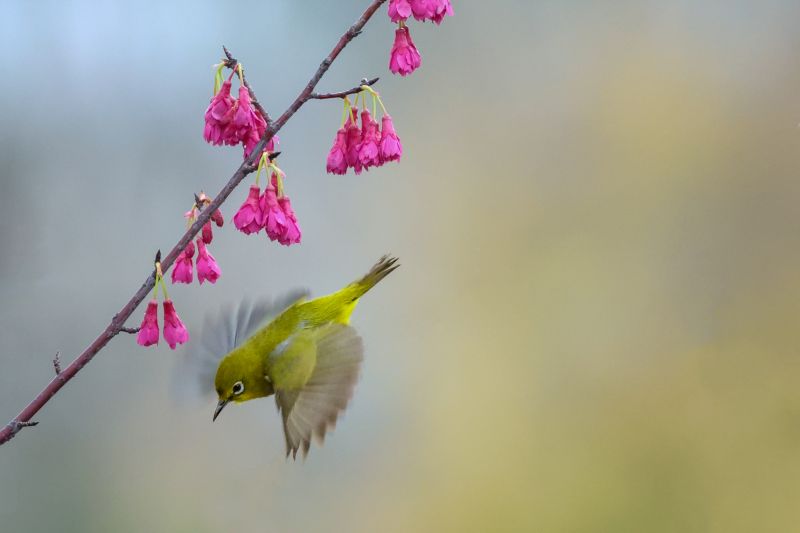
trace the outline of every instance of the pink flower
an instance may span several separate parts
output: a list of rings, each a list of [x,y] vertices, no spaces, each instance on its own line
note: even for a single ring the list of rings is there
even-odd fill
[[[203,242],[206,244],[210,244],[213,240],[213,236],[212,227],[210,221],[207,221],[204,225],[201,233]]]
[[[252,152],[260,140],[264,133],[263,130],[260,134],[251,132],[251,135],[243,141],[244,150],[244,154],[243,158],[246,159]],[[267,143],[264,151],[271,153],[275,151],[277,146],[279,143],[279,138],[276,134]],[[257,164],[260,158],[260,157],[254,159],[254,162]]]
[[[172,283],[191,283],[193,278],[193,264],[192,260],[195,250],[194,244],[190,241],[186,247],[178,256],[175,261],[172,272]]]
[[[354,169],[356,174],[360,174],[362,171],[362,165],[359,158],[359,148],[362,138],[362,132],[353,118],[350,116],[345,124],[346,136],[346,157],[348,166]]]
[[[177,344],[182,344],[188,341],[189,337],[188,332],[175,310],[172,301],[168,299],[163,302],[164,320],[164,337],[171,349],[175,349]]]
[[[364,169],[367,169],[374,166],[379,166],[382,164],[379,145],[381,138],[378,124],[372,117],[369,110],[365,109],[361,111],[362,140],[358,147],[358,158]]]
[[[434,5],[434,14],[431,18],[432,21],[438,25],[440,24],[446,16],[454,16],[454,11],[450,0],[431,0]]]
[[[409,0],[390,0],[388,10],[390,19],[395,23],[406,20],[412,13],[411,4],[410,6]]]
[[[436,9],[436,0],[408,0],[412,12],[415,19],[423,21],[431,19],[435,15]]]
[[[197,239],[198,256],[196,264],[198,280],[201,285],[206,280],[213,284],[214,284],[220,276],[221,271],[215,259],[211,253],[207,251],[206,246],[202,239]]]
[[[213,212],[211,216],[211,220],[218,226],[216,227],[222,227],[224,224],[224,220],[222,215],[221,213],[218,209]]]
[[[245,147],[245,152],[248,156],[253,148],[258,142],[266,130],[266,121],[256,109],[252,106],[250,93],[246,86],[241,85],[239,89],[239,96],[231,120],[226,129],[226,137],[230,138],[233,144],[237,144],[241,142]]]
[[[258,233],[264,226],[264,217],[261,209],[259,200],[261,195],[260,187],[254,184],[250,188],[247,198],[235,215],[233,221],[236,228],[246,234]]]
[[[337,136],[329,153],[327,159],[327,172],[334,174],[343,175],[346,173],[348,166],[347,161],[346,146],[347,132],[343,126],[337,132]]]
[[[157,345],[159,340],[159,330],[157,314],[158,306],[158,302],[154,299],[149,302],[137,336],[137,343],[142,346]]]
[[[452,16],[454,12],[451,4],[451,0],[408,0],[413,17],[420,21],[430,20],[440,25],[442,21],[446,16]]]
[[[264,224],[268,237],[272,240],[279,240],[286,230],[287,221],[285,215],[278,202],[274,185],[268,185],[260,199],[260,205],[264,220]]]
[[[394,43],[391,52],[389,66],[391,72],[404,76],[410,74],[421,65],[421,57],[414,44],[411,39],[408,27],[397,28]]]
[[[382,162],[399,161],[402,155],[402,147],[401,142],[394,129],[391,115],[385,114],[382,119],[381,137],[380,144],[380,155]]]
[[[296,243],[300,243],[301,239],[301,231],[294,212],[291,206],[289,196],[284,196],[278,199],[278,203],[282,211],[285,216],[286,222],[285,228],[283,233],[278,240],[280,244],[288,246]]]
[[[252,106],[250,93],[246,86],[241,85],[239,89],[239,95],[237,107],[230,124],[234,132],[233,134],[238,140],[243,142],[253,131],[260,137],[266,129],[266,123],[263,117]]]
[[[230,95],[231,85],[230,80],[226,80],[222,85],[219,92],[213,96],[205,113],[205,118],[204,139],[208,142],[214,145],[221,145],[225,140],[225,130],[233,115],[235,102]]]
[[[266,132],[267,124],[263,116],[256,110],[252,107],[251,102],[250,94],[246,87],[241,86],[239,100],[244,103],[248,111],[239,115],[239,121],[243,126],[241,139],[244,149],[244,160],[248,157]],[[279,140],[277,136],[273,136],[267,144],[264,151],[273,152]]]

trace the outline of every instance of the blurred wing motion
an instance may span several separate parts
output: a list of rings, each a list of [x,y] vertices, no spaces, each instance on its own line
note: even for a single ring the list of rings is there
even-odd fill
[[[276,404],[282,415],[287,451],[295,459],[300,448],[304,457],[308,454],[312,437],[321,444],[327,431],[335,426],[338,416],[347,406],[358,378],[363,357],[363,342],[352,327],[339,324],[330,324],[316,330],[303,330],[290,339],[284,351],[273,353],[275,373]],[[281,375],[297,375],[298,365],[310,367],[310,374],[304,384],[288,381],[281,385]],[[282,357],[288,362],[282,365]]]
[[[283,296],[275,299],[263,298],[253,301],[246,299],[236,306],[223,306],[217,313],[206,315],[202,329],[198,334],[190,339],[179,362],[176,366],[174,374],[175,387],[171,388],[185,396],[206,398],[215,394],[214,379],[219,362],[228,353],[242,344],[260,328],[296,301],[308,298],[309,292],[305,289],[295,289]]]

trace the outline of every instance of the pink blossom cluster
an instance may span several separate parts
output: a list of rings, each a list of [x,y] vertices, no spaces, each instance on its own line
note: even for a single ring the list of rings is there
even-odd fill
[[[223,82],[218,92],[213,96],[205,113],[204,139],[214,145],[229,145],[233,146],[242,143],[244,151],[244,159],[249,156],[266,131],[267,124],[265,119],[258,110],[254,108],[249,90],[240,77],[240,85],[237,100],[231,96],[231,81],[234,71],[229,79]],[[265,150],[269,152],[274,151],[277,137],[273,137],[267,144]]]
[[[293,244],[300,243],[302,234],[288,196],[283,193],[283,172],[274,165],[270,165],[271,178],[263,193],[258,183],[251,185],[248,196],[234,216],[233,221],[237,229],[248,235],[258,233],[263,229],[270,239],[286,246]]]
[[[328,173],[342,175],[351,167],[357,174],[372,167],[379,167],[389,161],[399,161],[402,155],[402,144],[396,133],[391,116],[387,112],[383,115],[380,127],[367,108],[361,110],[361,123],[360,128],[357,121],[357,110],[349,106],[349,101],[345,101],[347,116],[345,123],[337,132],[336,137],[328,154],[326,168]]]
[[[416,20],[423,22],[429,20],[437,24],[441,24],[445,17],[454,15],[453,10],[450,0],[390,0],[388,9],[390,18],[394,23],[404,22],[413,15]]]
[[[169,299],[164,299],[163,304],[164,326],[163,331],[164,337],[171,349],[175,349],[178,344],[182,344],[188,341],[189,337],[188,331],[175,310],[173,302]],[[160,335],[158,319],[158,300],[152,299],[148,304],[144,317],[137,335],[137,343],[142,346],[158,345]]]
[[[160,334],[158,319],[158,302],[157,297],[159,285],[161,286],[164,297],[163,305],[164,323],[163,334],[170,348],[174,350],[178,344],[182,344],[188,341],[189,337],[188,332],[177,313],[172,302],[168,296],[161,269],[160,263],[157,258],[156,266],[156,280],[154,286],[154,298],[149,302],[137,335],[137,343],[142,346],[158,345]]]
[[[215,210],[212,214],[209,221],[203,226],[201,235],[196,241],[198,257],[196,261],[198,282],[201,284],[207,281],[214,284],[221,275],[221,271],[213,255],[208,251],[207,247],[213,240],[211,220],[219,227],[223,226],[224,220],[219,210]],[[174,264],[171,277],[172,283],[183,283],[190,284],[193,280],[193,259],[195,252],[195,245],[191,241],[177,257]],[[191,225],[195,221],[199,209],[196,204],[184,215],[187,219],[187,224]],[[201,193],[198,198],[204,207],[211,203],[211,199]]]
[[[388,13],[391,20],[399,25],[395,33],[395,39],[390,55],[389,67],[391,72],[403,76],[410,74],[421,65],[421,56],[413,42],[406,22],[410,17],[423,22],[429,20],[437,24],[441,24],[445,17],[454,15],[451,0],[389,0]]]

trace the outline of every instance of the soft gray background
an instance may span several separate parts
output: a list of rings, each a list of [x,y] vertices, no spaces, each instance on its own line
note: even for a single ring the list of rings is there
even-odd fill
[[[273,294],[301,284],[320,295],[361,275],[385,251],[399,255],[404,266],[364,299],[353,319],[368,344],[365,370],[350,408],[323,448],[314,448],[305,464],[284,461],[279,419],[271,399],[231,408],[212,426],[212,404],[175,404],[170,377],[176,355],[165,347],[144,350],[122,334],[36,417],[42,423],[0,449],[0,530],[9,531],[790,531],[800,521],[800,394],[798,156],[800,12],[797,2],[652,2],[461,1],[441,27],[412,25],[412,34],[424,57],[422,69],[405,79],[389,75],[387,64],[393,33],[383,9],[336,63],[319,90],[339,90],[374,74],[405,146],[404,162],[357,176],[328,176],[323,165],[342,112],[338,102],[311,102],[280,133],[287,187],[304,231],[303,245],[287,249],[231,230],[230,217],[247,192],[244,185],[223,209],[228,223],[211,247],[224,272],[216,286],[176,286],[170,293],[195,335],[205,312],[249,294]],[[10,419],[50,379],[56,350],[68,362],[93,339],[145,278],[155,248],[167,249],[180,236],[193,191],[216,192],[240,161],[240,149],[211,147],[202,141],[202,120],[223,43],[241,59],[258,96],[274,115],[284,110],[367,0],[282,2],[5,2],[0,20],[0,192],[0,419]]]

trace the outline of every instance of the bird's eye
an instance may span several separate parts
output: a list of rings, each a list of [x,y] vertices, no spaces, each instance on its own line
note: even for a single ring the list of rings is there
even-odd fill
[[[238,380],[233,386],[232,391],[234,395],[238,395],[242,393],[244,390],[244,386],[242,382]]]

